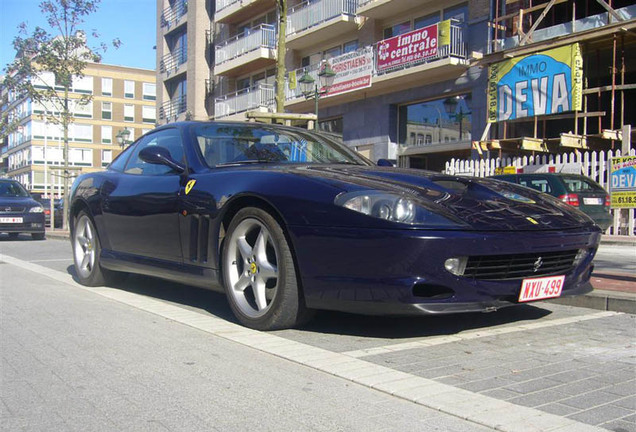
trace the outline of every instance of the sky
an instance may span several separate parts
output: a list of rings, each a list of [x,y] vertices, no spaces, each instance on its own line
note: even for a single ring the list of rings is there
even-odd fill
[[[86,17],[85,23],[78,27],[87,33],[89,47],[97,47],[102,42],[106,43],[109,47],[105,53],[101,53],[103,63],[107,64],[141,68],[154,70],[156,66],[156,52],[153,48],[156,44],[156,0],[101,0],[95,13]],[[28,34],[32,33],[36,26],[40,26],[53,34],[39,8],[40,0],[0,0],[0,75],[4,75],[4,68],[15,58],[15,52],[12,45],[13,38],[18,35],[18,25],[22,22],[27,23]],[[113,47],[111,41],[118,37],[122,43],[118,50]],[[90,36],[94,28],[100,36],[99,41]]]

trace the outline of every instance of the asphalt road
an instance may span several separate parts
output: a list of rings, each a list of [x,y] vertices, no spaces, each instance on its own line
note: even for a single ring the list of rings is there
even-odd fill
[[[633,315],[539,303],[501,310],[495,313],[413,318],[372,318],[323,311],[303,329],[264,333],[248,330],[236,325],[223,295],[135,275],[116,287],[85,289],[74,282],[69,242],[56,240],[31,241],[26,238],[13,242],[0,235],[0,307],[2,371],[0,426],[1,430],[330,430],[421,430],[464,431],[497,430],[579,432],[590,430],[636,431],[636,327]],[[600,248],[596,267],[633,272],[632,248],[618,254]]]

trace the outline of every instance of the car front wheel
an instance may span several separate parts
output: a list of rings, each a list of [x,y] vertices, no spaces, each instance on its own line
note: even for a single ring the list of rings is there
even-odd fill
[[[100,286],[121,281],[125,275],[121,273],[102,268],[100,264],[100,258],[101,248],[97,231],[92,220],[84,211],[79,213],[75,222],[72,237],[73,255],[76,274],[79,281],[82,285],[89,286]]]
[[[300,292],[291,250],[280,225],[270,214],[259,208],[250,207],[240,210],[230,223],[223,246],[222,261],[223,281],[230,305],[235,315],[242,324],[248,327],[260,330],[271,330],[293,327],[305,321],[309,316]]]

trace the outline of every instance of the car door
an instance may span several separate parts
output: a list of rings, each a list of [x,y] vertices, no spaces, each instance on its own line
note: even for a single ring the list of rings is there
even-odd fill
[[[182,184],[182,176],[167,166],[146,163],[139,158],[139,152],[146,147],[156,145],[168,148],[173,159],[186,165],[182,139],[178,129],[164,129],[157,132],[149,134],[137,143],[122,173],[102,188],[103,200],[103,216],[112,251],[144,257],[177,262],[182,262],[178,217],[179,207],[178,195]]]

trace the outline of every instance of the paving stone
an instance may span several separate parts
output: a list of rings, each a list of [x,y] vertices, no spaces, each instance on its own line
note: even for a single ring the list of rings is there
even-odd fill
[[[596,425],[620,419],[629,415],[633,412],[624,408],[608,404],[568,416],[568,418],[585,423]]]
[[[554,390],[549,389],[547,390],[540,391],[526,395],[510,399],[509,402],[525,406],[532,407],[536,407],[542,405],[559,401],[567,398],[569,396],[567,394]]]
[[[562,416],[566,416],[580,411],[579,409],[558,403],[553,403],[536,407],[539,410],[553,414]]]
[[[582,409],[586,409],[605,404],[612,402],[620,398],[620,396],[602,391],[594,391],[578,396],[564,399],[560,401],[560,403],[577,408]]]
[[[557,386],[561,384],[560,382],[551,380],[547,378],[540,378],[524,382],[518,383],[504,387],[505,389],[514,391],[525,394],[532,393],[537,391],[546,389]]]
[[[611,431],[618,432],[636,432],[636,424],[619,420],[618,421],[614,421],[603,424],[600,426]]]

